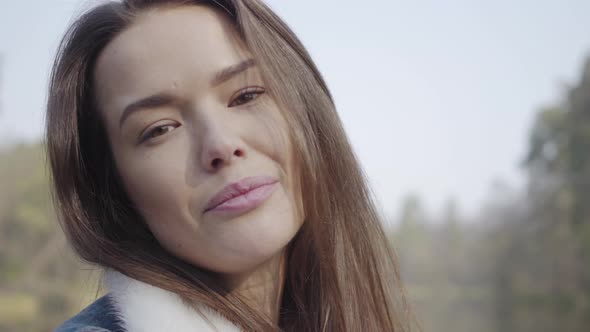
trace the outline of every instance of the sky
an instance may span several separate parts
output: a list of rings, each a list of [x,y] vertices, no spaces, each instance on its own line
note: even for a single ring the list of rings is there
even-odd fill
[[[501,181],[518,191],[526,186],[526,174],[520,165],[526,152],[529,132],[537,110],[560,100],[566,86],[576,82],[586,56],[590,56],[590,1],[582,0],[445,0],[366,0],[362,1],[336,0],[267,0],[268,4],[290,25],[308,49],[331,89],[342,121],[383,213],[394,217],[403,198],[410,194],[419,195],[428,211],[440,211],[450,199],[456,200],[464,215],[475,215],[489,198],[492,183]],[[98,1],[49,0],[25,1],[0,0],[0,146],[10,142],[39,140],[43,134],[44,112],[48,76],[57,45],[67,26],[77,15]]]

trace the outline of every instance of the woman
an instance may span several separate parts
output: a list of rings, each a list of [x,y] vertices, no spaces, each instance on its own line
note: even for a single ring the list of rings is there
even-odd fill
[[[91,328],[104,331],[409,331],[411,323],[393,252],[388,244],[364,177],[347,140],[326,85],[303,46],[283,22],[259,0],[166,1],[131,0],[100,5],[79,18],[67,32],[56,59],[50,83],[47,116],[47,147],[53,178],[54,194],[62,225],[75,251],[85,260],[105,268],[107,294],[59,327],[56,331],[80,331]]]

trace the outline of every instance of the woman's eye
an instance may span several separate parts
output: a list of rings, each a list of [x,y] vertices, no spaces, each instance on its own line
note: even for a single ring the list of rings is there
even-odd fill
[[[261,87],[249,87],[239,91],[232,97],[228,106],[229,107],[239,106],[250,102],[256,99],[261,94],[265,93],[265,89]]]
[[[177,125],[169,124],[165,124],[167,125],[162,125],[155,127],[147,132],[142,138],[141,141],[145,141],[164,135],[178,127]]]

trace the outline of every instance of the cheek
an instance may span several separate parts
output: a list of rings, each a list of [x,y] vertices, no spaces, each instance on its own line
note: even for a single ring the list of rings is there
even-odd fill
[[[291,167],[292,160],[291,155],[291,144],[288,133],[288,126],[275,104],[271,104],[261,108],[261,112],[254,115],[252,121],[248,121],[248,125],[243,127],[243,135],[246,139],[248,144],[256,150],[277,163],[281,170],[287,172]]]
[[[270,118],[272,119],[256,124],[249,132],[246,136],[248,139],[248,144],[254,148],[258,153],[264,155],[265,159],[273,162],[276,166],[279,172],[280,181],[283,185],[286,191],[287,196],[293,200],[299,196],[296,178],[296,167],[293,156],[293,148],[289,136],[287,126],[284,120],[277,118]]]
[[[294,146],[289,134],[289,128],[285,119],[281,117],[279,111],[274,112],[278,115],[269,119],[256,129],[252,131],[253,141],[257,141],[257,149],[275,162],[279,169],[280,173],[280,180],[285,190],[285,194],[289,200],[289,203],[292,207],[292,211],[295,215],[295,223],[302,224],[304,217],[304,211],[301,196],[301,192],[298,169],[294,156]]]
[[[184,168],[187,162],[173,149],[163,149],[155,153],[124,152],[119,155],[117,166],[123,182],[126,192],[138,211],[144,218],[151,228],[154,223],[164,223],[184,212],[182,203],[187,197],[186,187],[184,183]]]

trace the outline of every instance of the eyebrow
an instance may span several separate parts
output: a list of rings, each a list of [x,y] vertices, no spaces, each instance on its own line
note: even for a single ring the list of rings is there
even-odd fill
[[[130,104],[125,107],[119,121],[119,127],[121,127],[125,120],[132,114],[140,110],[151,109],[166,106],[181,106],[187,103],[186,101],[172,94],[164,92],[161,92],[136,101]],[[227,81],[239,74],[256,65],[253,59],[248,59],[238,63],[227,67],[217,72],[210,81],[211,86],[215,86]]]
[[[227,81],[237,75],[245,71],[249,68],[255,65],[254,59],[248,59],[239,63],[225,68],[216,73],[211,81],[211,86],[215,86]]]
[[[132,114],[140,110],[157,108],[165,106],[178,106],[184,104],[185,102],[179,98],[173,95],[166,93],[158,93],[134,102],[125,107],[120,119],[119,123],[119,127],[121,127],[124,121]]]

